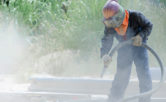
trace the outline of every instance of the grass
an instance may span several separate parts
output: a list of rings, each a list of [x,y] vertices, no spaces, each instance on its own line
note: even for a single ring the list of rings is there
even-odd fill
[[[20,33],[27,37],[32,44],[28,50],[31,56],[26,55],[29,59],[29,64],[28,61],[25,63],[31,65],[27,67],[32,67],[26,72],[42,72],[42,70],[47,70],[47,64],[43,65],[43,67],[34,67],[36,62],[42,57],[57,52],[62,52],[68,50],[74,52],[71,55],[76,52],[79,53],[76,57],[73,57],[74,62],[71,61],[70,68],[66,68],[65,66],[54,65],[48,69],[51,70],[45,73],[51,73],[54,75],[60,75],[57,73],[61,72],[61,75],[73,75],[73,73],[77,74],[84,75],[95,73],[99,73],[101,69],[102,65],[101,61],[99,57],[99,51],[101,44],[100,40],[103,35],[104,26],[101,21],[102,19],[102,8],[107,0],[11,0],[9,8],[4,5],[0,6],[0,10],[6,13],[3,14],[15,19],[18,25],[23,25],[27,28],[26,33]],[[149,39],[148,44],[159,54],[161,58],[164,63],[166,62],[166,56],[165,52],[166,46],[165,47],[166,31],[165,29],[166,25],[166,9],[164,5],[161,5],[166,2],[161,0],[161,4],[159,2],[159,5],[155,3],[149,2],[149,0],[119,0],[120,4],[126,9],[132,9],[137,10],[143,12],[144,15],[151,20],[154,25],[152,33]],[[156,67],[158,66],[155,60],[151,54],[150,57],[150,67]],[[114,58],[113,64],[112,68],[116,66],[116,58]],[[58,60],[53,57],[52,64]],[[67,62],[64,58],[60,58],[62,62]],[[67,9],[66,13],[63,7]],[[77,64],[78,68],[75,68]],[[25,66],[20,66],[21,68]]]

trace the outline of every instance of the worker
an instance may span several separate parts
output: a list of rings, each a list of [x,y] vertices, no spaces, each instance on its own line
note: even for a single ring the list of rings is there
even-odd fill
[[[102,11],[103,13],[103,22],[105,26],[104,35],[102,39],[101,56],[102,60],[103,58],[104,66],[108,67],[108,66],[112,60],[112,59],[108,54],[108,53],[112,47],[114,38],[115,38],[121,43],[127,40],[132,39],[133,41],[132,45],[126,45],[122,47],[118,50],[117,63],[117,68],[116,73],[114,79],[112,83],[112,87],[110,91],[108,102],[117,102],[123,98],[125,93],[125,91],[128,85],[130,77],[132,65],[133,61],[136,67],[137,77],[138,75],[140,93],[143,93],[148,91],[152,89],[152,82],[148,61],[148,54],[146,48],[142,47],[142,43],[146,43],[147,39],[150,34],[152,30],[152,24],[141,12],[130,10],[126,10],[119,4],[117,0],[108,0],[104,6]],[[147,96],[139,98],[139,102],[151,102],[151,96]]]

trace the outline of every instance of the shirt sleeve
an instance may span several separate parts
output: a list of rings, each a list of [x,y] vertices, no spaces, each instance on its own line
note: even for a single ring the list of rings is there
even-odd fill
[[[101,54],[100,55],[101,59],[105,54],[108,54],[111,48],[112,48],[114,35],[115,35],[115,30],[112,28],[107,29],[109,28],[105,28],[104,33],[104,35],[101,41],[102,45],[100,51]]]
[[[153,25],[142,13],[138,12],[137,11],[137,17],[136,15],[137,19],[137,20],[139,27],[139,32],[138,35],[139,33],[142,38],[149,36],[151,33]]]

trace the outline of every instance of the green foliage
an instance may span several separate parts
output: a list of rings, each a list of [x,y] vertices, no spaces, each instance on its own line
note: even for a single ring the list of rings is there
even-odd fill
[[[82,48],[81,45],[84,46],[88,44],[88,42],[85,45],[84,42],[88,41],[90,41],[90,35],[91,37],[95,35],[93,31],[91,31],[96,29],[96,27],[100,29],[96,32],[100,32],[101,22],[101,17],[102,19],[101,13],[101,9],[104,3],[103,1],[95,0],[91,1],[85,0],[78,1],[64,0],[14,0],[12,1],[11,1],[9,9],[10,9],[10,13],[14,15],[20,22],[18,23],[23,23],[29,26],[31,30],[29,34],[33,36],[40,35],[44,35],[48,37],[49,37],[49,41],[55,40],[61,45],[59,46],[63,46],[66,48],[72,48],[76,49],[78,48]],[[65,13],[61,6],[65,4],[66,7],[68,11]],[[81,42],[80,39],[84,39]],[[97,22],[97,27],[96,25]]]

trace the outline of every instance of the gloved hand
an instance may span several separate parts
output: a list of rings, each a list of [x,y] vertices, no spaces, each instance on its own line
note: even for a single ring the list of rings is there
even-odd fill
[[[137,35],[136,36],[132,38],[133,42],[133,45],[136,46],[141,46],[142,44],[142,38],[139,34]]]
[[[108,55],[104,55],[103,57],[104,67],[107,68],[111,62],[112,60],[112,58]]]

